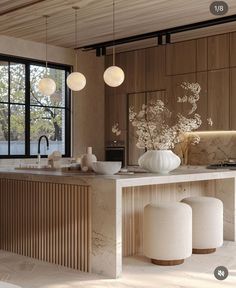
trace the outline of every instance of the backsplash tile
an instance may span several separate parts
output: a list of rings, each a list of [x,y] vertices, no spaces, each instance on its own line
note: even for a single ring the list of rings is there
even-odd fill
[[[199,135],[201,139],[199,144],[195,145],[189,145],[188,152],[188,159],[187,164],[192,165],[205,165],[215,163],[229,159],[236,159],[236,131],[215,131],[213,132],[195,132],[195,134]]]

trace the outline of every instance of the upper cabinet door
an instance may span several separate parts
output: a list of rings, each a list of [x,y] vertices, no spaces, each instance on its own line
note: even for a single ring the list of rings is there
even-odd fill
[[[236,67],[236,32],[232,33],[230,33],[230,66],[232,67]]]
[[[166,50],[164,45],[161,46],[153,47],[146,50],[146,90],[149,91],[157,90],[166,89],[166,70],[165,63],[166,55]]]
[[[208,123],[208,118],[209,118],[207,109],[208,97],[207,92],[208,94],[207,88],[208,90],[208,73],[206,72],[198,72],[196,76],[196,81],[200,84],[201,88],[200,97],[199,101],[197,103],[197,109],[196,113],[197,113],[201,116],[202,122],[202,124],[198,130],[202,131],[206,131],[210,129],[211,127]]]
[[[230,130],[230,111],[229,106],[230,108],[229,77],[229,69],[221,69],[217,70],[208,72],[208,117],[211,117],[213,121],[213,126],[208,128],[211,130]]]
[[[197,71],[207,71],[207,38],[196,39],[197,57]]]
[[[192,73],[196,71],[196,40],[190,40],[192,41],[187,41],[171,44],[166,45],[166,74],[169,75],[175,75],[188,73]]]
[[[131,166],[138,165],[138,160],[141,155],[145,152],[145,149],[140,149],[136,146],[137,140],[136,128],[134,127],[127,117],[128,125],[127,123],[128,131],[128,142],[127,140],[128,152],[127,159],[128,159],[127,163]],[[128,108],[133,107],[135,112],[138,113],[141,109],[143,104],[146,104],[146,98],[145,93],[131,93],[133,94],[128,94]]]
[[[111,95],[106,95],[105,100],[105,136],[106,142],[109,141],[116,141],[114,140],[126,142],[126,135],[127,127],[126,129],[127,117],[127,101],[126,94],[109,94]],[[113,133],[112,132],[112,126],[117,123],[118,123],[121,134],[117,136]],[[99,130],[95,132],[99,133]]]
[[[230,126],[231,130],[236,130],[236,115],[235,111],[236,103],[236,68],[231,68],[230,71],[231,86],[230,87]]]
[[[126,93],[132,93],[145,91],[146,87],[146,81],[145,60],[146,62],[145,55],[145,51],[146,50],[142,49],[140,50],[132,51],[124,53],[120,53],[120,58],[117,63],[117,65],[121,59],[122,61],[122,57],[125,57],[125,64],[126,62],[124,73],[125,71],[125,79]]]
[[[211,36],[213,37],[208,37],[208,70],[211,70],[225,68],[229,67],[229,34],[220,34],[222,35]]]

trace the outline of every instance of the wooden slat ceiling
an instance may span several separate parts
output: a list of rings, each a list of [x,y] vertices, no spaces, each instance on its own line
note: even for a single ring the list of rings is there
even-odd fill
[[[55,45],[65,47],[74,47],[74,12],[71,6],[79,6],[80,10],[78,11],[79,23],[79,46],[83,46],[96,43],[107,41],[112,39],[112,0],[44,0],[40,1],[34,0],[0,0],[0,15],[6,13],[5,15],[0,16],[0,34],[15,37],[41,42],[44,42],[44,20],[42,16],[46,14],[50,15],[49,22],[49,43]],[[120,38],[159,30],[196,22],[212,19],[218,16],[213,16],[209,11],[209,6],[213,0],[116,0],[116,38]],[[229,31],[236,31],[236,23],[231,23],[219,28],[209,29],[210,33]],[[236,14],[236,0],[227,0],[229,7],[228,15]],[[188,38],[201,36],[202,31],[198,31],[185,33]],[[208,33],[207,29],[203,29],[204,36]],[[28,7],[23,6],[36,2]],[[183,32],[179,37],[184,38]],[[21,5],[25,8],[19,9]]]

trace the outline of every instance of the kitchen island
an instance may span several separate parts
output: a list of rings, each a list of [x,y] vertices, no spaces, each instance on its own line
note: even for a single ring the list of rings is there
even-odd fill
[[[220,198],[224,204],[224,239],[236,241],[236,190],[235,185],[236,171],[224,170],[211,170],[198,166],[190,167],[182,167],[167,175],[160,175],[148,173],[136,173],[132,175],[118,175],[110,176],[78,174],[66,172],[4,169],[0,169],[0,249],[5,250],[87,272],[92,272],[114,278],[119,277],[122,271],[122,256],[138,255],[142,254],[142,215],[144,206],[150,202],[157,203],[161,201],[179,201],[185,197],[192,195],[205,195]]]

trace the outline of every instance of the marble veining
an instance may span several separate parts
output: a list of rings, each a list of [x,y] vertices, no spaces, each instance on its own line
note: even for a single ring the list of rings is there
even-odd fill
[[[0,177],[5,177],[11,179],[24,179],[32,181],[52,182],[75,183],[81,185],[88,185],[91,192],[92,232],[91,266],[92,272],[113,278],[120,277],[122,270],[122,189],[128,187],[147,186],[164,184],[193,182],[202,181],[211,181],[215,184],[211,186],[209,194],[220,199],[224,202],[225,208],[228,214],[229,221],[225,227],[227,237],[224,239],[235,241],[236,237],[236,217],[235,212],[236,208],[235,197],[236,190],[235,185],[236,171],[224,170],[209,170],[204,167],[194,166],[186,166],[178,169],[167,175],[161,175],[148,173],[128,175],[100,176],[102,175],[85,176],[69,174],[65,174],[61,172],[47,171],[33,171],[31,172],[0,169]]]
[[[189,145],[187,154],[188,161],[187,163],[191,165],[206,165],[214,163],[217,163],[221,161],[227,160],[227,158],[236,159],[236,151],[235,147],[236,139],[236,131],[218,131],[214,132],[194,132],[199,135],[201,139],[199,144],[195,145]]]

